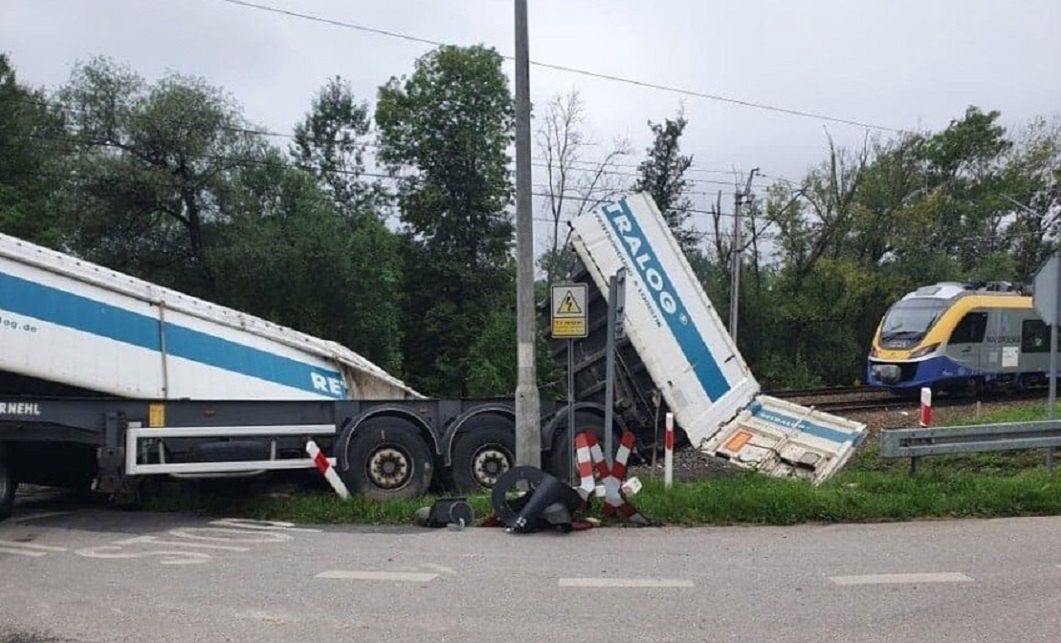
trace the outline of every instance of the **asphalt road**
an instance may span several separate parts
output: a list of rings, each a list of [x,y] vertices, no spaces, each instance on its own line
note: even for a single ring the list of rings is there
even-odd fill
[[[91,641],[548,641],[1061,641],[1061,517],[873,525],[675,529],[601,529],[575,534],[510,535],[496,529],[445,530],[286,526],[183,516],[29,504],[0,526],[0,642]]]

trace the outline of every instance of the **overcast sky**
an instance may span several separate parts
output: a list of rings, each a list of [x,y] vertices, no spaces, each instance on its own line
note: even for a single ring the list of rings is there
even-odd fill
[[[771,1],[657,0],[530,0],[530,53],[533,60],[895,128],[939,130],[971,104],[1001,111],[1006,125],[1018,127],[1037,115],[1056,117],[1061,110],[1061,0],[785,0]],[[373,101],[378,86],[392,76],[405,74],[430,46],[237,6],[218,0],[0,0],[0,49],[9,53],[23,82],[52,89],[66,80],[74,63],[100,53],[123,62],[151,80],[171,70],[200,76],[228,90],[243,106],[248,120],[287,133],[306,111],[312,94],[332,75],[347,77],[359,95]],[[841,144],[860,144],[866,130],[859,128],[532,67],[532,99],[540,108],[550,96],[577,87],[586,101],[589,131],[602,143],[623,135],[632,142],[639,161],[649,138],[646,120],[662,120],[683,105],[689,124],[683,146],[700,170],[760,169],[765,175],[796,178],[824,157],[825,127]],[[461,45],[485,43],[505,54],[513,53],[512,0],[254,0],[270,6]],[[697,179],[731,181],[725,174],[695,173]],[[697,188],[714,192],[721,186],[701,182]],[[535,167],[536,183],[544,170]]]

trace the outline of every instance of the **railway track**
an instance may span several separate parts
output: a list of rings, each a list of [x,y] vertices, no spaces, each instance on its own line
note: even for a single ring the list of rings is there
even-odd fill
[[[860,386],[835,386],[833,387],[826,387],[795,389],[786,389],[774,391],[768,391],[764,394],[783,399],[818,397],[824,397],[871,392],[878,392],[874,389]]]
[[[918,408],[919,399],[911,397],[902,397],[888,391],[864,387],[826,387],[813,389],[797,389],[769,392],[767,395],[793,401],[805,406],[836,414]],[[1004,395],[1000,394],[980,397],[962,397],[940,396],[935,398],[933,402],[935,406],[942,407],[970,405],[978,401],[1002,401],[1039,399],[1045,395],[1045,389],[1041,390],[1034,389]]]

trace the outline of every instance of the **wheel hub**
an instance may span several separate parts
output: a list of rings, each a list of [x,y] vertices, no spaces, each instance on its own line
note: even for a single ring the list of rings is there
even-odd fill
[[[369,459],[367,465],[368,477],[375,486],[385,489],[397,489],[408,483],[412,476],[411,460],[405,452],[395,447],[387,446],[376,450]]]
[[[473,459],[473,471],[476,481],[484,487],[492,487],[502,475],[510,469],[512,465],[509,455],[500,448],[493,446],[486,446],[479,450]]]

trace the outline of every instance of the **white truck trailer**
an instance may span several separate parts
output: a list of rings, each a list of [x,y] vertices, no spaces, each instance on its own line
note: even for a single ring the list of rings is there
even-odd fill
[[[136,497],[140,480],[149,475],[203,476],[243,474],[314,467],[304,448],[310,438],[318,443],[353,489],[379,498],[406,497],[425,493],[434,484],[450,483],[464,488],[485,488],[514,463],[513,404],[510,400],[429,400],[349,348],[5,235],[0,235],[0,516],[10,511],[16,481],[79,487],[90,485],[120,497]],[[546,403],[543,430],[553,431],[554,407]]]

